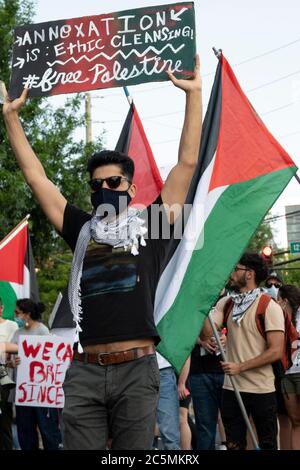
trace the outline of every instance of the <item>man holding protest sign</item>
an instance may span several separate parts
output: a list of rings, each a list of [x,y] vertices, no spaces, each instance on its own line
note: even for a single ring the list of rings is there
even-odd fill
[[[80,346],[67,373],[64,386],[65,398],[64,416],[66,449],[105,449],[109,433],[112,438],[112,449],[149,449],[152,444],[159,387],[159,375],[154,346],[159,340],[153,317],[155,291],[168,245],[152,216],[153,204],[142,214],[134,208],[126,208],[138,189],[132,182],[134,170],[133,162],[128,156],[112,151],[103,151],[92,156],[87,164],[90,175],[91,199],[94,211],[92,216],[69,204],[64,197],[47,177],[41,164],[27,140],[18,116],[19,111],[25,102],[28,91],[24,90],[20,97],[12,101],[3,87],[4,99],[3,112],[10,142],[25,178],[41,205],[46,215],[74,252],[73,262],[69,284],[69,299],[79,335]],[[171,171],[157,200],[159,219],[171,225],[184,204],[197,161],[201,136],[202,106],[199,56],[196,56],[195,72],[191,79],[177,79],[169,70],[168,75],[173,84],[186,93],[186,107],[184,124],[180,143],[178,164]],[[146,230],[142,216],[148,217],[148,234],[146,242]]]

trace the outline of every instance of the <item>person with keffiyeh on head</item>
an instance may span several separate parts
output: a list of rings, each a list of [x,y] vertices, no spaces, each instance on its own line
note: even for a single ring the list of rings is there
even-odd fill
[[[178,162],[171,171],[157,200],[142,212],[129,205],[138,190],[133,182],[134,168],[133,162],[129,156],[116,151],[101,151],[91,157],[88,164],[93,212],[89,214],[71,205],[47,177],[41,164],[25,136],[18,114],[26,99],[27,89],[22,93],[21,97],[12,101],[3,86],[4,103],[3,108],[4,119],[11,144],[25,178],[50,221],[72,249],[74,254],[69,284],[69,298],[79,343],[64,383],[65,405],[63,412],[64,424],[64,449],[105,450],[109,434],[112,439],[112,450],[150,449],[153,441],[157,403],[159,391],[159,374],[155,352],[155,346],[159,340],[153,317],[155,292],[170,239],[170,228],[183,207],[198,159],[202,124],[202,100],[199,56],[196,56],[194,77],[187,79],[178,79],[168,70],[168,76],[174,85],[186,93],[185,118],[179,147]],[[169,227],[169,237],[165,237],[162,225]]]
[[[227,450],[244,450],[246,446],[246,425],[238,403],[231,383],[228,376],[234,375],[239,390],[247,412],[252,418],[256,427],[260,449],[277,450],[277,407],[275,385],[275,377],[273,372],[272,363],[281,359],[283,351],[285,326],[283,312],[280,306],[268,295],[259,288],[260,283],[266,279],[268,274],[268,268],[262,256],[256,253],[246,253],[240,259],[231,274],[227,286],[231,291],[230,297],[224,297],[217,304],[212,316],[213,320],[220,329],[226,324],[227,330],[227,341],[226,346],[227,362],[221,362],[225,375],[221,413],[226,435]],[[266,340],[262,335],[257,326],[257,312],[264,307],[264,327]],[[212,330],[207,319],[200,336],[203,340],[212,336]]]

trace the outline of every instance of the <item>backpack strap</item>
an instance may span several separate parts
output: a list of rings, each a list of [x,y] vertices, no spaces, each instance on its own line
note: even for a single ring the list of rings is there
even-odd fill
[[[260,333],[265,340],[266,340],[265,324],[265,316],[266,310],[271,300],[270,296],[266,294],[262,294],[259,300],[255,316],[256,325]]]
[[[265,326],[265,313],[268,306],[270,302],[271,298],[270,296],[266,294],[262,294],[259,300],[259,301],[256,312],[256,324],[259,331],[263,338],[266,339]],[[227,327],[227,323],[230,312],[231,313],[233,306],[233,301],[230,297],[226,302],[223,309],[224,318],[223,319],[223,325],[226,329]]]
[[[233,306],[233,301],[231,297],[226,301],[226,302],[223,309],[223,315],[224,313],[223,322],[223,327],[226,328],[227,328],[227,324],[228,318],[232,310]]]

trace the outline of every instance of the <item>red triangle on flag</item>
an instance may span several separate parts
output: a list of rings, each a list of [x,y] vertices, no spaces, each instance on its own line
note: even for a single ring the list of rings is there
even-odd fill
[[[13,282],[19,284],[23,284],[24,276],[24,264],[27,246],[27,221],[12,232],[0,242],[0,281]]]
[[[135,164],[135,171],[134,182],[137,186],[137,194],[133,201],[134,205],[143,204],[141,205],[147,206],[153,202],[160,193],[163,186],[163,182],[161,177],[148,141],[141,121],[135,106],[132,102],[129,110],[116,147],[117,150],[130,156],[133,160]]]
[[[268,130],[254,109],[241,88],[228,62],[222,54],[221,59],[222,63],[222,98],[220,128],[215,162],[209,190],[219,187],[242,182],[295,165],[290,157]]]

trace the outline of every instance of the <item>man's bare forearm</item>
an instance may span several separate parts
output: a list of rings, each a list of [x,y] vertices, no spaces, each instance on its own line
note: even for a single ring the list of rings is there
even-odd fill
[[[197,164],[200,145],[202,126],[202,95],[200,87],[199,89],[194,89],[186,92],[186,101],[185,118],[182,132],[180,142],[178,157],[178,163],[190,166],[194,166]]]
[[[205,319],[202,330],[201,329],[200,338],[203,342],[204,341],[208,339],[213,336],[213,332],[212,328],[208,319]]]
[[[241,368],[241,372],[245,372],[245,371],[265,366],[266,365],[270,364],[280,359],[282,354],[282,350],[279,348],[270,348],[263,352],[263,353],[256,357],[241,363],[240,362]]]

